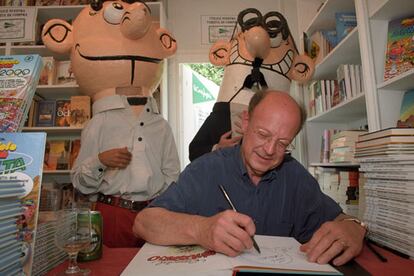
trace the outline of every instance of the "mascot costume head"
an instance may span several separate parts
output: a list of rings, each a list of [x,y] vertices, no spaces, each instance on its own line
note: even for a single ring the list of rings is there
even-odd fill
[[[159,84],[163,67],[163,59],[173,55],[177,48],[176,42],[169,32],[162,28],[158,28],[151,18],[151,11],[145,3],[134,1],[108,1],[94,0],[91,4],[82,10],[72,24],[60,19],[53,19],[47,22],[43,28],[42,37],[45,45],[54,52],[63,54],[70,53],[71,67],[82,93],[91,96],[94,101],[106,96],[115,94],[117,88],[137,88],[127,90],[126,94],[140,94],[144,96],[150,96]]]
[[[291,81],[305,82],[312,77],[314,70],[313,61],[308,56],[299,54],[285,18],[282,14],[276,11],[272,11],[263,15],[258,9],[250,8],[240,12],[237,19],[237,25],[230,41],[218,41],[211,47],[209,57],[211,63],[217,66],[225,66],[223,80],[221,84],[217,101],[211,114],[206,120],[190,144],[189,150],[191,161],[205,153],[215,149],[217,145],[222,143],[228,146],[233,145],[239,141],[235,137],[231,138],[229,132],[231,128],[230,116],[232,104],[241,104],[247,106],[254,91],[270,88],[282,91],[289,92]]]

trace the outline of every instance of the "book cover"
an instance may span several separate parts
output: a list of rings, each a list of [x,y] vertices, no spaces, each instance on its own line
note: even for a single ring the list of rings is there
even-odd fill
[[[53,85],[55,81],[56,77],[56,62],[53,56],[49,56],[45,57],[42,57],[43,64],[43,68],[40,74],[39,83],[39,85]]]
[[[14,235],[14,242],[1,243],[3,247],[9,244],[13,246],[13,250],[17,249],[19,253],[17,257],[10,257],[8,264],[12,264],[16,260],[19,266],[14,269],[23,269],[24,275],[31,275],[35,240],[38,214],[42,173],[42,167],[46,135],[45,133],[0,133],[0,171],[2,184],[13,183],[19,182],[24,184],[24,194],[19,197],[15,197],[20,203],[21,213],[16,217],[17,241]],[[8,206],[12,209],[15,208],[13,204]]]
[[[71,114],[71,109],[70,104],[71,106],[71,100],[69,99],[58,99],[60,100],[56,100],[56,104],[55,111],[56,109],[55,116],[55,120],[54,125],[60,127],[65,127],[70,126]]]
[[[69,169],[70,140],[47,140],[45,148],[45,154],[43,167],[45,171],[65,170]]]
[[[54,123],[56,111],[56,101],[54,100],[45,100],[43,101],[39,101],[37,105],[37,111],[36,115],[35,126],[44,127],[49,127],[54,126]]]
[[[357,26],[356,14],[353,12],[336,12],[335,15],[336,30],[337,38],[336,42],[339,43]]]
[[[384,75],[384,81],[394,77],[414,68],[414,42],[413,38],[414,34],[414,16],[396,19],[389,21],[387,39],[387,44],[385,56]]]
[[[403,127],[414,128],[414,90],[409,90],[404,93],[401,105],[400,112],[399,120],[397,122],[397,127]]]
[[[81,145],[81,141],[80,139],[76,139],[71,141],[70,158],[69,165],[69,169],[73,168],[73,165],[79,153]]]
[[[13,55],[9,56],[0,56],[0,132],[17,132],[21,130],[26,120],[27,114],[37,86],[42,65],[42,61],[40,55]]]
[[[89,96],[72,96],[70,99],[70,126],[73,127],[84,127],[91,117],[91,100]]]
[[[67,85],[72,84],[76,84],[76,80],[71,70],[71,62],[69,61],[57,61],[56,78],[56,84],[60,84],[60,85],[64,84]]]

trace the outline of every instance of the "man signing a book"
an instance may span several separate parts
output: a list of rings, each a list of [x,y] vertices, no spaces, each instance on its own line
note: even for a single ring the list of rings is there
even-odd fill
[[[363,245],[363,240],[367,230],[363,223],[344,214],[337,203],[321,192],[317,182],[302,165],[287,153],[294,138],[300,130],[306,116],[304,111],[288,93],[269,90],[255,93],[249,104],[248,111],[242,119],[242,129],[244,134],[241,145],[221,149],[204,155],[191,163],[181,174],[177,182],[172,184],[163,194],[158,197],[145,209],[138,214],[135,221],[133,231],[148,242],[161,245],[181,245],[197,244],[209,249],[231,256],[235,256],[252,247],[254,234],[293,237],[303,244],[300,249],[306,253],[309,261],[323,264],[333,260],[333,265],[342,265],[359,254]],[[220,187],[226,191],[234,206],[232,211]]]

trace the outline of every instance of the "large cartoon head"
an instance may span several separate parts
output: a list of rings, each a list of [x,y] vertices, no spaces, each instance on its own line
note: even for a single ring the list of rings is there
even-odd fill
[[[297,48],[291,34],[286,20],[284,16],[278,12],[274,11],[269,12],[263,15],[256,9],[251,8],[241,11],[238,16],[237,26],[230,41],[218,41],[211,47],[209,57],[212,64],[219,66],[226,66],[223,81],[221,85],[219,94],[218,101],[227,101],[232,100],[235,94],[239,92],[248,76],[252,74],[252,69],[256,67],[256,72],[260,71],[263,75],[266,83],[269,88],[287,92],[289,91],[291,80],[295,80],[299,82],[304,82],[308,80],[312,77],[314,70],[314,65],[312,60],[306,55],[299,55]],[[251,96],[246,99],[240,99],[235,102],[243,102],[247,103]]]
[[[167,30],[158,27],[158,22],[153,22],[150,9],[145,3],[138,1],[111,1],[93,0],[91,4],[83,9],[74,21],[72,25],[63,20],[57,19],[49,20],[45,25],[42,32],[42,38],[45,45],[54,52],[61,53],[70,53],[72,70],[83,93],[92,96],[94,100],[105,96],[114,94],[116,88],[140,88],[132,91],[140,91],[142,95],[146,96],[151,94],[160,82],[163,66],[163,59],[168,57],[175,53],[177,45],[175,40]]]

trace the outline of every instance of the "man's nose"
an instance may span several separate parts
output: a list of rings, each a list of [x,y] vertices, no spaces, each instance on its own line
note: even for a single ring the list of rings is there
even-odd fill
[[[265,59],[269,53],[271,45],[270,44],[270,39],[269,35],[266,30],[259,26],[255,26],[246,31],[244,35],[247,49],[252,56],[256,58],[257,57],[263,59]]]
[[[267,155],[272,155],[277,151],[278,147],[277,139],[275,142],[274,139],[269,139],[271,140],[267,141],[263,144],[263,148],[264,150]]]
[[[129,39],[135,40],[143,37],[147,32],[151,26],[152,21],[151,16],[144,4],[136,2],[130,5],[126,10],[121,23],[121,31],[123,35]]]

